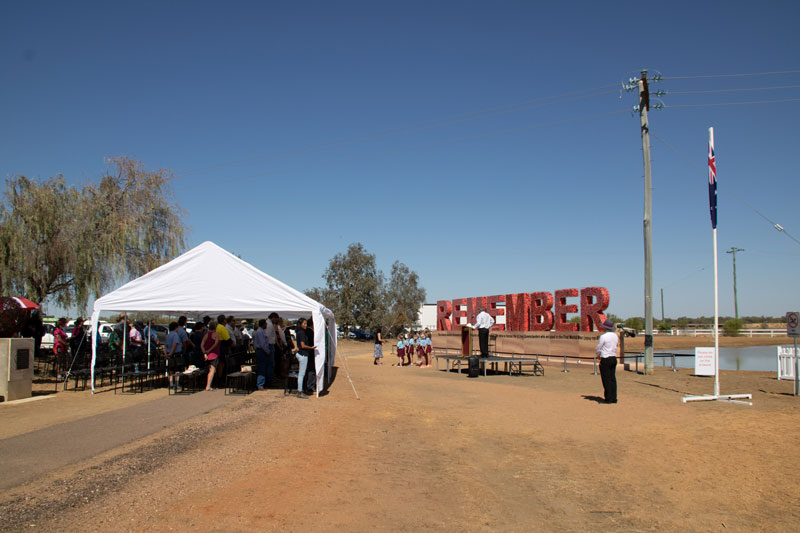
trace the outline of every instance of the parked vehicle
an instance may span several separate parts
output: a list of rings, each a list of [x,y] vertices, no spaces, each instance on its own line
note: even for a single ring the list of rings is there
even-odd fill
[[[47,349],[52,349],[54,342],[53,332],[55,328],[55,325],[51,323],[44,323],[45,333],[41,342],[41,347]],[[100,336],[100,341],[104,344],[108,342],[108,336],[111,332],[114,326],[114,325],[107,322],[100,322],[98,325],[98,333]],[[74,321],[72,321],[65,327],[65,331],[69,337],[72,332]],[[88,335],[91,331],[91,323],[87,321],[84,324],[84,328]]]
[[[44,323],[45,335],[42,337],[41,346],[42,349],[52,349],[54,344],[54,339],[53,332],[55,328],[55,325],[51,323]]]
[[[100,342],[105,345],[108,341],[108,337],[113,329],[114,325],[106,322],[99,322],[98,325],[98,334],[100,338]],[[88,335],[91,333],[91,324],[88,323],[84,325],[84,327]]]
[[[374,339],[374,335],[359,329],[355,329],[350,331],[348,335],[349,338],[353,338],[357,340],[370,340]]]
[[[165,342],[167,334],[169,333],[168,327],[164,325],[158,324],[152,324],[151,327],[156,334],[159,343],[163,344]]]

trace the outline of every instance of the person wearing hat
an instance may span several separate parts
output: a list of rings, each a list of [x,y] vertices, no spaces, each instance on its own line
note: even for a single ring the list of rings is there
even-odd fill
[[[596,349],[596,357],[600,360],[599,365],[601,378],[604,390],[604,399],[605,403],[617,404],[617,388],[615,375],[617,363],[617,348],[619,340],[617,334],[614,332],[616,328],[612,320],[608,317],[600,326],[605,331],[600,337]]]

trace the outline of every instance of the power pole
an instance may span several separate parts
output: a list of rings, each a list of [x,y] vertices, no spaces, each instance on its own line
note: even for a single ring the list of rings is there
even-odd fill
[[[644,343],[645,375],[654,373],[653,350],[652,276],[652,194],[650,148],[648,116],[649,104],[649,89],[647,83],[647,71],[643,70],[638,81],[639,107],[644,171],[644,212],[643,223],[644,245],[645,283],[644,291],[645,307],[645,338]]]
[[[732,247],[731,249],[725,252],[732,254],[733,262],[733,281],[734,295],[735,313],[735,317],[738,321],[739,316],[738,309],[737,282],[736,269],[736,252],[742,252],[746,250],[735,247]]]
[[[640,120],[645,183],[644,188],[644,215],[643,219],[645,276],[645,338],[644,342],[645,374],[652,374],[654,370],[653,353],[652,270],[652,190],[648,112],[650,108],[650,95],[661,96],[666,93],[660,90],[651,93],[648,87],[647,70],[642,70],[639,79],[631,78],[623,86],[624,91],[632,91],[638,89],[639,103],[633,108],[640,113]],[[650,79],[650,81],[662,81],[663,77],[659,73]],[[652,108],[659,109],[664,107],[662,103],[656,103]]]

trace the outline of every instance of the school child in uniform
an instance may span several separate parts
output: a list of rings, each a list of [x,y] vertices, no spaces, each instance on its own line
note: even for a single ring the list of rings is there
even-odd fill
[[[415,351],[415,345],[413,337],[411,334],[406,334],[405,349],[407,359],[406,365],[409,366],[414,365],[413,358]]]
[[[394,366],[403,366],[405,361],[405,344],[403,340],[403,336],[401,333],[398,338],[397,347],[397,356],[400,361],[392,365]]]
[[[423,352],[420,335],[419,332],[414,334],[414,341],[416,357],[416,366],[423,367]]]
[[[431,367],[431,359],[432,345],[432,341],[430,337],[430,333],[426,331],[423,338],[423,346],[426,364],[425,367]]]

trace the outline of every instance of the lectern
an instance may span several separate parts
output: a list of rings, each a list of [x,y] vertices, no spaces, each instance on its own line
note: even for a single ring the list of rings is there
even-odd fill
[[[461,335],[462,355],[467,357],[473,354],[473,343],[472,328],[466,325],[462,325]]]

